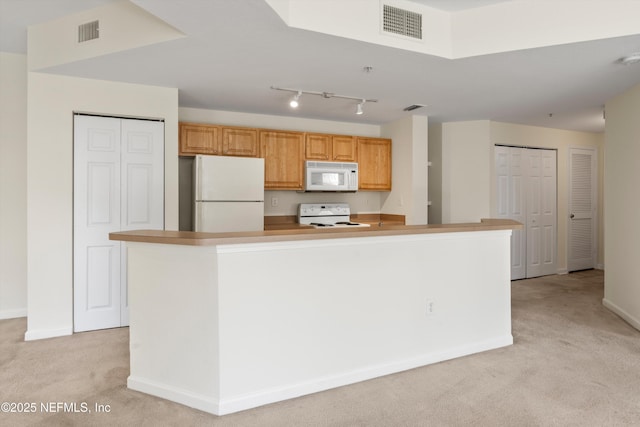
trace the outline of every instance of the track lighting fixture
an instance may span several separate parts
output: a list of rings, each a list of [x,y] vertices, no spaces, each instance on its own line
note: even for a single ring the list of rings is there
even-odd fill
[[[296,95],[292,98],[289,104],[291,108],[297,108],[299,105],[299,99],[302,93],[301,91],[298,91]]]
[[[276,90],[291,92],[295,94],[290,101],[289,104],[291,108],[297,108],[299,105],[299,99],[302,94],[320,96],[326,99],[331,98],[337,98],[344,99],[355,100],[359,101],[356,107],[356,115],[363,115],[363,105],[367,102],[378,102],[378,99],[368,99],[357,97],[348,96],[335,94],[336,93],[327,92],[305,91],[296,89],[284,88],[276,87],[271,85],[271,89]]]

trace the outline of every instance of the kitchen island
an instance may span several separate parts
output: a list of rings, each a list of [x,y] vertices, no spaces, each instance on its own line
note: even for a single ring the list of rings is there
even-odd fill
[[[400,226],[331,230],[324,229],[228,233],[200,233],[169,231],[131,231],[110,234],[112,240],[127,241],[130,318],[130,369],[128,387],[215,414],[221,415],[511,344],[510,277],[510,234],[522,225],[508,220],[485,220],[480,223],[419,226]]]

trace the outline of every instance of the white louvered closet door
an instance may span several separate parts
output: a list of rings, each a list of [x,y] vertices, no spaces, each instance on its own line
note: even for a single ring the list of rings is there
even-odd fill
[[[596,246],[596,206],[597,191],[596,176],[596,150],[572,148],[570,152],[569,179],[569,217],[568,221],[569,239],[568,271],[574,271],[595,268]]]

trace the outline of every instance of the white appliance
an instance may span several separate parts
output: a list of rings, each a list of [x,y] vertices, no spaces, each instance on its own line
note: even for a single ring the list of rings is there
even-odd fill
[[[194,184],[194,231],[207,232],[262,231],[264,227],[264,159],[222,156],[196,155],[193,172]]]
[[[343,227],[369,227],[369,224],[356,223],[350,221],[350,206],[346,203],[312,204],[301,203],[298,208],[298,223],[306,225],[312,225],[318,228],[330,227],[334,228]]]
[[[355,192],[358,188],[358,163],[332,162],[305,161],[305,191],[316,191]]]

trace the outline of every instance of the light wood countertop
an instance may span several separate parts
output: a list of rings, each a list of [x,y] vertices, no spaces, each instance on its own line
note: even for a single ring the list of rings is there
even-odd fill
[[[523,225],[516,221],[504,219],[482,219],[480,223],[409,225],[373,225],[367,228],[348,228],[326,229],[307,228],[245,232],[211,233],[180,231],[148,230],[137,230],[109,233],[110,240],[133,242],[203,246],[234,244],[259,243],[285,241],[330,239],[340,238],[386,236],[418,234],[447,233],[478,231],[507,230],[522,229]]]

